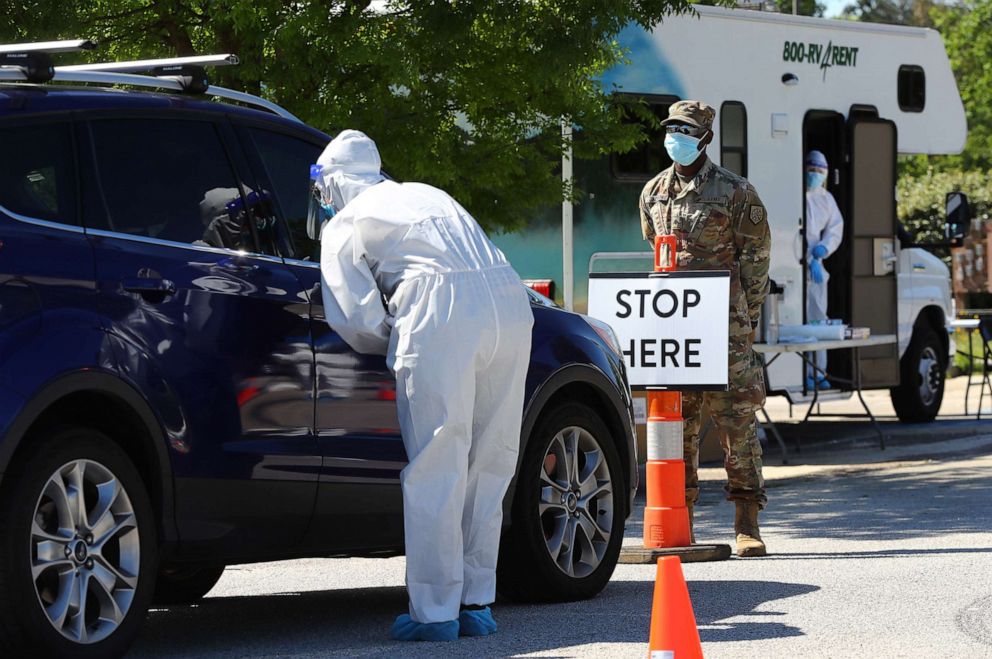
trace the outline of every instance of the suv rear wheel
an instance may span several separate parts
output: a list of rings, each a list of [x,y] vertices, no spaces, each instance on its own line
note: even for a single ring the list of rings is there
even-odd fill
[[[624,532],[623,501],[625,490],[618,453],[604,421],[590,407],[577,403],[568,403],[555,408],[543,418],[529,442],[520,468],[512,512],[512,525],[503,536],[498,572],[498,587],[501,594],[512,599],[527,601],[567,601],[593,597],[605,587],[616,566]]]
[[[55,430],[39,440],[9,476],[0,498],[0,593],[0,649],[9,649],[12,656],[31,653],[43,656],[111,657],[122,656],[140,629],[151,596],[156,566],[156,537],[152,509],[139,474],[125,453],[105,435],[88,428]]]

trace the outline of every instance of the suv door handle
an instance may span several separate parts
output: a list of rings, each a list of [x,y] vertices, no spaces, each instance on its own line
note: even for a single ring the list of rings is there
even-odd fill
[[[135,277],[122,279],[122,285],[125,291],[138,294],[153,301],[161,301],[166,297],[173,296],[176,292],[176,285],[168,279],[160,278]]]
[[[230,257],[219,260],[216,265],[231,272],[242,273],[249,273],[257,271],[260,269],[258,265],[236,257]]]

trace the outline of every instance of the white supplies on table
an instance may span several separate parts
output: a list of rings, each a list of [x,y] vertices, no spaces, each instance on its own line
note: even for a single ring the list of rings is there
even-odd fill
[[[830,340],[843,340],[845,337],[846,326],[841,324],[817,324],[815,325],[807,324],[805,325],[781,325],[779,329],[779,340],[782,342],[793,342],[797,339],[825,341]]]

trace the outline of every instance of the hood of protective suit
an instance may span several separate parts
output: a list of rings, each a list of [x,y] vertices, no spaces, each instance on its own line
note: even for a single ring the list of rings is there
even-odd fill
[[[824,154],[818,150],[812,150],[808,152],[805,162],[807,167],[816,167],[824,169],[828,169],[828,162]]]
[[[326,196],[328,196],[338,211],[343,210],[346,205],[366,189],[384,180],[381,170],[381,159],[374,141],[362,132],[348,129],[341,132],[331,141],[317,160],[317,164],[322,167],[320,183]]]

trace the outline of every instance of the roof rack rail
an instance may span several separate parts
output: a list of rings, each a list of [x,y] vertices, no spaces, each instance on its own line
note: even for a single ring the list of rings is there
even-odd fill
[[[101,63],[62,66],[56,67],[56,71],[69,71],[112,72],[126,73],[149,72],[168,67],[197,66],[201,67],[235,65],[240,63],[238,56],[233,54],[220,54],[218,55],[198,56]]]
[[[35,83],[42,83],[51,80],[54,74],[54,68],[50,54],[92,49],[97,44],[88,40],[72,40],[70,41],[56,41],[19,44],[0,44],[0,69],[11,69],[22,72],[27,81]]]
[[[50,81],[88,83],[106,86],[122,85],[217,97],[263,109],[284,118],[301,123],[300,119],[275,103],[248,93],[210,85],[203,67],[233,65],[241,62],[235,54],[228,54],[132,61],[128,62],[87,64],[52,67],[47,54],[92,49],[96,44],[89,39],[16,45],[0,45],[0,81],[41,83]],[[8,54],[16,59],[11,62],[4,61]],[[141,75],[137,72],[147,72],[153,75]]]
[[[218,66],[237,65],[241,60],[234,54],[212,55],[154,59],[118,62],[96,63],[56,67],[56,72],[99,72],[122,73],[149,73],[153,76],[173,78],[182,83],[182,92],[194,94],[204,94],[210,85],[205,66]]]
[[[84,39],[70,40],[28,43],[22,44],[0,44],[0,54],[19,53],[45,53],[50,54],[66,52],[75,52],[83,50],[90,50],[96,48],[96,42]]]

